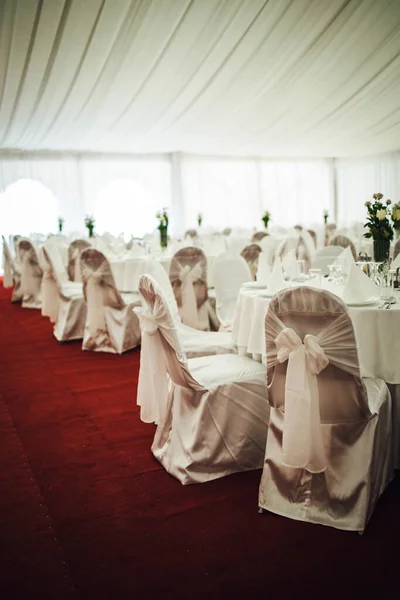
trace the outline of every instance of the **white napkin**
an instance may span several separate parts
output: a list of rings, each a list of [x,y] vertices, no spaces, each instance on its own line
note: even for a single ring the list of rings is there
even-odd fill
[[[268,291],[274,294],[280,290],[287,287],[286,283],[283,276],[282,265],[281,261],[278,256],[275,261],[274,267],[272,273],[269,277],[269,279],[267,282],[267,287]]]
[[[295,277],[299,274],[298,272],[298,268],[296,254],[295,250],[289,250],[283,257],[282,261],[282,265],[285,272],[289,277]]]
[[[400,252],[392,262],[391,266],[390,267],[391,269],[395,269],[400,268]]]
[[[366,301],[372,297],[379,296],[379,287],[357,266],[353,260],[350,266],[350,270],[344,288],[342,298],[345,303],[357,303]]]
[[[344,274],[350,274],[351,266],[355,264],[354,258],[352,253],[350,247],[348,246],[339,254],[333,264],[341,267]]]
[[[271,278],[271,272],[266,254],[262,251],[259,255],[257,273],[256,278],[258,282],[267,286]]]

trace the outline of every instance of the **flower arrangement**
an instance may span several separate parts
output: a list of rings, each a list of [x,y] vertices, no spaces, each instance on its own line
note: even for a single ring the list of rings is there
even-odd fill
[[[270,212],[266,211],[262,217],[263,218],[261,218],[264,224],[264,226],[267,230],[269,222],[271,218],[271,216]]]
[[[391,200],[389,199],[382,203],[383,194],[379,193],[374,193],[373,198],[374,202],[369,201],[365,203],[368,213],[367,221],[364,225],[369,231],[364,233],[364,237],[374,239],[374,258],[375,262],[381,262],[389,259],[390,241],[393,240],[393,229],[389,222]]]
[[[198,226],[201,227],[203,219],[203,217],[202,213],[198,213],[197,218]]]
[[[323,215],[325,225],[326,224],[327,224],[329,216],[329,214],[327,210],[325,208]]]
[[[93,237],[93,235],[95,224],[95,220],[93,216],[91,216],[87,215],[85,218],[85,225],[87,228],[89,237]]]
[[[393,227],[396,232],[396,236],[399,237],[400,235],[400,202],[397,203],[392,205],[392,211],[391,215],[393,224]]]
[[[388,218],[390,216],[389,207],[391,203],[390,199],[386,200],[385,204],[381,201],[384,196],[380,193],[375,193],[373,196],[374,202],[372,203],[369,201],[365,203],[368,211],[368,216],[367,221],[364,226],[368,228],[368,232],[364,233],[364,237],[368,238],[372,238],[375,240],[384,240],[390,242],[393,238],[393,231]]]
[[[62,232],[63,228],[63,224],[65,220],[61,217],[58,217],[58,228],[59,232]]]
[[[169,220],[166,207],[161,210],[157,212],[155,217],[158,219],[159,223],[158,227],[157,227],[160,232],[160,244],[161,248],[166,248],[168,244],[168,228]]]

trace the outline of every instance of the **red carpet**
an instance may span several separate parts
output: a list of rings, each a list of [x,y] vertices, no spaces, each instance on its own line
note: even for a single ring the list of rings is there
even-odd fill
[[[364,536],[257,513],[257,497],[260,472],[245,473],[202,485],[184,487],[164,472],[149,451],[155,427],[141,423],[135,403],[139,361],[139,350],[118,356],[80,351],[80,341],[60,345],[52,336],[52,325],[36,311],[10,304],[10,294],[0,286],[0,596],[1,600],[41,598],[59,600],[69,598],[101,600],[169,598],[232,599],[259,594],[266,598],[342,598],[393,597],[400,554],[400,486],[398,476],[382,497]]]

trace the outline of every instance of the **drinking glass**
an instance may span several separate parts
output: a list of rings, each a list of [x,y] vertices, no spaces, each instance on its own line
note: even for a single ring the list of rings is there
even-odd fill
[[[298,281],[303,281],[305,278],[305,261],[303,260],[296,260],[296,279],[300,280]]]
[[[386,301],[390,300],[393,296],[394,288],[394,279],[392,270],[386,270],[378,274],[379,283],[380,297],[382,301]]]

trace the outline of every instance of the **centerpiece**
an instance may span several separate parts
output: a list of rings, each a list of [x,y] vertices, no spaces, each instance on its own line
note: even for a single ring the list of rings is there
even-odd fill
[[[88,237],[90,238],[94,237],[94,233],[95,219],[91,216],[87,215],[85,218],[85,225],[88,230]]]
[[[156,217],[159,221],[158,229],[160,233],[160,245],[163,249],[167,248],[168,244],[168,227],[169,221],[166,208],[163,208],[161,211],[157,212]]]
[[[64,219],[62,217],[58,217],[58,231],[60,232],[64,231],[63,230]]]
[[[328,223],[329,214],[327,210],[324,210],[323,216],[325,225]]]
[[[392,216],[393,227],[396,234],[396,238],[400,238],[400,202],[397,203],[392,205],[392,212],[391,216]]]
[[[268,229],[268,225],[271,218],[271,216],[270,212],[266,211],[262,217],[262,220],[264,224],[265,229]]]
[[[201,227],[203,219],[203,217],[202,213],[199,213],[197,217],[198,226]]]
[[[364,234],[364,237],[373,239],[374,261],[379,262],[387,261],[389,259],[390,247],[390,243],[393,238],[393,229],[390,224],[389,219],[390,214],[389,209],[391,202],[390,198],[384,203],[382,202],[383,194],[379,193],[374,193],[373,198],[374,202],[369,201],[365,203],[368,213],[367,222],[363,225],[370,230]]]

